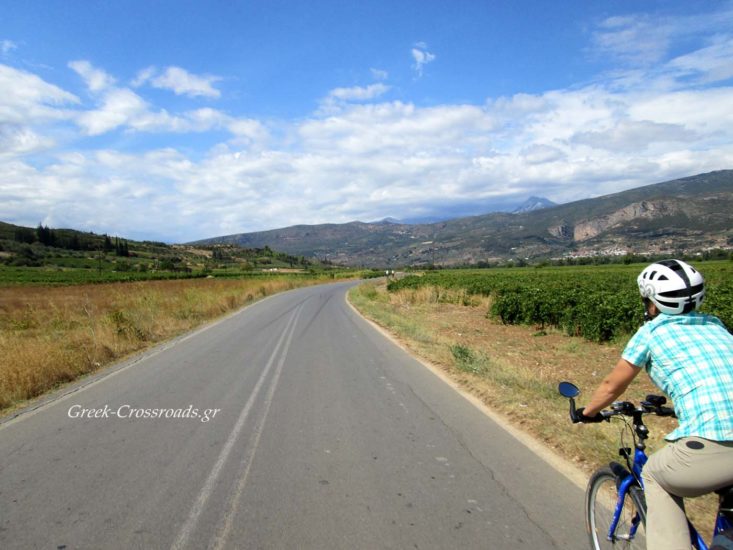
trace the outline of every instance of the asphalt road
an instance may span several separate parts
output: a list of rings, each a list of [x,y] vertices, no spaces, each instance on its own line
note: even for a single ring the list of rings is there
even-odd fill
[[[348,283],[307,288],[273,296],[221,321],[156,349],[60,393],[34,409],[0,425],[0,549],[87,549],[126,548],[200,549],[233,548],[361,549],[402,548],[570,549],[587,547],[582,521],[582,491],[415,360],[376,331],[345,304]]]

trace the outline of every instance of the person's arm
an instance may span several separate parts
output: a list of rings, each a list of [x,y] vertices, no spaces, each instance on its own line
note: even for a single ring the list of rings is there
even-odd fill
[[[632,381],[642,369],[621,358],[613,369],[604,379],[593,394],[588,405],[583,408],[583,415],[590,417],[595,415],[607,406],[614,402],[619,396],[623,394]]]

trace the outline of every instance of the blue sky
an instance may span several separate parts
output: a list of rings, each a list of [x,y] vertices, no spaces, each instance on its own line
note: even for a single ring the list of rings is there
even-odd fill
[[[567,2],[411,1],[118,1],[110,2],[5,0],[0,7],[0,220],[27,225],[45,224],[171,242],[299,224],[435,216],[445,212],[470,214],[513,207],[533,194],[564,202],[733,166],[733,2],[572,1]]]

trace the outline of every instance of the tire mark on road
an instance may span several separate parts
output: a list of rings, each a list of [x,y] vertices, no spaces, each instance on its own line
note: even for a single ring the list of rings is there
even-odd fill
[[[283,349],[275,372],[267,392],[263,406],[264,409],[255,427],[246,451],[240,465],[237,486],[228,499],[226,510],[208,547],[211,550],[220,550],[224,548],[230,533],[234,519],[238,511],[241,498],[244,492],[249,474],[273,399],[287,356],[303,306],[301,306],[296,313],[295,320],[291,326],[287,340]]]
[[[213,491],[219,476],[240,434],[269,373],[276,361],[282,347],[284,358],[293,335],[295,325],[303,307],[302,303],[293,313],[289,319],[270,357],[247,402],[241,412],[214,465],[189,513],[188,517],[182,526],[175,541],[171,546],[171,550],[180,550],[185,548]],[[274,379],[274,383],[271,383],[271,389],[278,380]],[[282,344],[287,341],[285,348]]]

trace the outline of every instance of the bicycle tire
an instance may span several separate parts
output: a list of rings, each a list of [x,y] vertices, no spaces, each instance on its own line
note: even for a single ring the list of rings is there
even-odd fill
[[[609,508],[601,494],[612,496],[613,500],[617,499],[617,490],[619,478],[610,467],[605,467],[596,471],[589,480],[586,495],[586,526],[592,549],[597,550],[614,549],[645,550],[646,544],[644,533],[646,520],[646,505],[642,489],[636,485],[632,485],[627,493],[613,540],[608,540],[608,533],[613,517],[613,508]],[[638,512],[640,523],[634,536],[630,537],[630,530],[632,526],[632,520]]]

